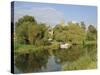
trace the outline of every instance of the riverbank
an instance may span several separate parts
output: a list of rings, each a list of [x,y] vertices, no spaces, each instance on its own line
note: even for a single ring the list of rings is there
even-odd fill
[[[42,46],[44,45],[40,46],[36,46],[30,45],[25,45],[21,44],[16,47],[14,51],[15,55],[16,54],[20,53],[21,54],[34,52],[44,50],[54,50],[59,49],[59,44],[57,43],[55,43],[51,45]]]
[[[60,47],[59,43],[56,42],[50,45],[48,45],[42,46],[44,45],[40,46],[29,45],[23,44],[15,44],[14,49],[14,53],[20,53],[21,54],[33,52],[43,50],[55,50],[60,49]],[[82,43],[77,42],[76,44],[71,43],[73,44],[69,43],[72,45],[70,46],[75,45],[83,45],[84,46],[92,44],[97,44],[97,42],[95,41],[86,41]]]

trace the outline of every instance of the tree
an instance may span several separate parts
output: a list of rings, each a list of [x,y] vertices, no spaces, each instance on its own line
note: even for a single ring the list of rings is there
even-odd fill
[[[43,45],[46,41],[45,34],[47,30],[47,29],[46,25],[41,23],[39,24],[37,24],[37,23],[34,18],[35,17],[29,16],[25,16],[21,18],[20,18],[16,24],[15,33],[16,31],[17,40],[19,43],[24,44],[29,44],[36,45],[34,44],[41,45],[39,44]]]
[[[86,30],[86,26],[84,22],[83,21],[80,23],[82,28],[85,30]]]
[[[30,44],[33,44],[34,46],[36,39],[39,39],[41,36],[40,37],[41,33],[39,30],[39,29],[37,25],[31,25],[33,26],[29,26],[28,34],[28,38],[30,42]]]
[[[92,41],[92,40],[96,40],[97,38],[97,32],[96,28],[92,25],[89,25],[88,27],[87,36],[87,40]]]
[[[20,26],[16,27],[16,32],[15,30],[17,41],[22,44],[29,44],[30,42],[30,36],[31,28],[35,27],[33,28],[35,29],[36,24],[33,22],[23,22]],[[35,32],[34,31],[34,33],[35,33]]]
[[[16,37],[18,42],[23,44],[27,44],[31,43],[30,40],[29,34],[31,30],[32,27],[33,29],[33,25],[35,27],[37,24],[34,18],[34,17],[26,15],[27,16],[24,16],[17,21],[15,25],[15,29]],[[36,28],[34,28],[34,29],[35,29]]]
[[[85,32],[83,28],[77,23],[75,23],[69,22],[68,25],[63,26],[59,25],[56,25],[54,29],[54,39],[58,41],[69,42],[75,43],[80,42],[82,42],[85,38]]]
[[[20,26],[21,25],[23,24],[21,23],[28,22],[35,22],[36,24],[36,21],[33,16],[30,16],[26,15],[24,16],[17,21],[16,23],[16,27]]]
[[[89,25],[88,30],[88,31],[93,33],[97,33],[97,32],[96,28],[92,25]]]
[[[64,33],[65,33],[64,28],[65,28],[64,24],[63,26],[60,24],[59,24],[55,26],[53,30],[54,32],[53,38],[57,41],[65,41],[66,37]]]
[[[83,41],[85,38],[85,33],[83,29],[84,28],[82,28],[76,23],[68,23],[66,35],[67,36],[67,40],[73,43],[78,43],[79,41],[79,43]]]

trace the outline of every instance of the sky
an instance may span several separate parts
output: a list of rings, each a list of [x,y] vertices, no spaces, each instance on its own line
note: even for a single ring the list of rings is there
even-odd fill
[[[58,4],[44,3],[28,2],[18,2],[18,1],[14,3],[14,18],[15,22],[17,22],[19,18],[20,18],[25,15],[27,15],[34,16],[37,22],[41,23],[45,23],[49,25],[54,25],[58,24],[62,21],[65,21],[63,22],[68,23],[70,21],[79,22],[84,21],[86,25],[90,25],[91,24],[95,26],[96,28],[97,22],[97,7],[95,6],[88,6],[84,5],[86,6],[80,5],[74,5],[62,4]]]

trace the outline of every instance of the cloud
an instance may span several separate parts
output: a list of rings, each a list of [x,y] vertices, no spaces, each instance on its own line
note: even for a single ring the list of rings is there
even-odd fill
[[[64,14],[58,10],[54,9],[55,8],[45,7],[34,7],[30,9],[26,9],[18,8],[16,6],[14,14],[15,16],[15,22],[21,17],[25,15],[29,15],[34,16],[37,21],[43,23],[48,23],[46,24],[53,25],[58,24],[62,19],[63,21],[64,15]]]

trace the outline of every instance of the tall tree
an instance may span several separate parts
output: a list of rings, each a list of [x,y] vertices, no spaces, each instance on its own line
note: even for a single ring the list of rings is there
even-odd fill
[[[91,40],[89,41],[93,40],[96,40],[97,38],[97,31],[95,27],[93,25],[89,25],[88,27],[87,36],[87,40]]]
[[[21,23],[28,22],[35,22],[36,24],[36,21],[33,16],[30,16],[26,15],[24,16],[17,21],[16,23],[16,27],[20,26],[21,25],[23,24]]]
[[[85,33],[83,29],[84,28],[82,28],[76,23],[68,23],[67,30],[66,36],[67,34],[67,40],[72,42],[73,43],[82,42],[85,38]]]
[[[84,22],[82,20],[81,23],[80,23],[82,28],[85,30],[86,28],[86,26]]]
[[[28,43],[26,44],[31,43],[29,41],[29,37],[28,33],[29,31],[27,30],[30,30],[29,27],[31,28],[32,27],[30,26],[37,25],[37,23],[33,16],[29,16],[28,15],[24,16],[18,20],[15,24],[15,32],[17,40],[19,43],[24,43],[24,44]]]
[[[20,43],[25,44],[33,44],[33,45],[37,44],[41,44],[41,45],[46,42],[43,41],[46,41],[46,38],[43,37],[45,37],[45,33],[47,29],[46,25],[44,24],[37,24],[37,23],[34,18],[35,17],[29,16],[25,16],[21,18],[20,18],[16,24],[16,26],[15,30],[16,28],[15,32],[17,37],[17,41]]]

